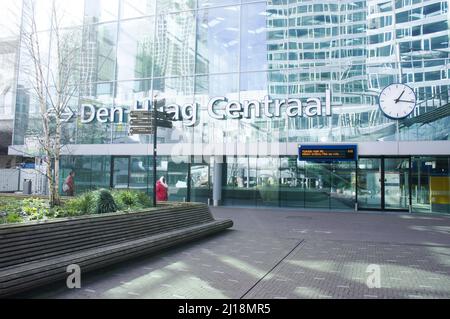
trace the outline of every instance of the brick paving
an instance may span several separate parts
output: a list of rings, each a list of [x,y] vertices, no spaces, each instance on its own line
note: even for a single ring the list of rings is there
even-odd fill
[[[226,232],[154,255],[133,260],[100,271],[82,275],[82,289],[69,290],[61,283],[45,287],[20,296],[27,298],[165,298],[191,299],[196,298],[361,298],[450,298],[450,216],[432,215],[415,215],[391,213],[363,213],[304,211],[285,209],[214,208],[213,212],[216,218],[232,218],[236,226]],[[366,283],[369,275],[368,266],[373,264],[378,265],[380,272],[380,288],[369,288]]]

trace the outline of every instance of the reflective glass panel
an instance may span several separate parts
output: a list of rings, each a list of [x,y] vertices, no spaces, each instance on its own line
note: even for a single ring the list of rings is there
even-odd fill
[[[207,73],[213,73],[234,72],[238,71],[239,63],[239,6],[226,7],[202,10],[198,11],[197,22],[197,43],[196,74]]]

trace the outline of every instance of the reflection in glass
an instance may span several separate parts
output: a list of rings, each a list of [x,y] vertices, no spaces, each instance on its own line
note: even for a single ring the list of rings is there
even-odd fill
[[[192,75],[194,72],[196,43],[195,34],[195,16],[193,11],[180,13],[163,15],[158,15],[156,27],[156,37],[151,59],[153,59],[155,65],[154,76],[169,76]]]
[[[430,212],[443,213],[450,213],[450,162],[448,157],[414,157],[412,160],[412,178],[411,183],[413,212],[426,213]]]
[[[187,201],[187,192],[188,170],[189,168],[187,156],[180,157],[176,156],[171,156],[168,163],[167,178],[167,183],[169,187],[169,201],[175,201],[182,202]],[[190,201],[201,201],[199,200],[192,200],[192,196]]]
[[[118,17],[119,0],[88,0],[84,2],[86,6],[85,9],[85,16],[86,22],[91,23],[103,22],[107,21],[116,20]]]
[[[241,22],[241,57],[240,61],[241,65],[241,72],[256,70],[266,70],[268,67],[267,33],[266,22],[267,24],[267,17],[271,14],[266,10],[267,6],[266,3],[258,3],[242,6],[241,9],[242,13]]]
[[[150,157],[146,156],[131,156],[129,162],[130,167],[129,170],[129,188],[134,190],[147,191],[149,184],[149,173],[152,169],[152,164],[150,161]]]
[[[122,0],[121,5],[121,18],[123,19],[153,15],[155,12],[155,0]]]
[[[219,6],[223,5],[238,4],[240,3],[240,0],[198,0],[198,6],[199,8],[208,7]]]
[[[191,166],[191,202],[199,202],[208,203],[208,200],[212,200],[212,187],[210,179],[210,168],[209,164],[205,163],[192,163]]]
[[[197,45],[196,74],[207,73],[213,73],[234,72],[238,71],[239,61],[239,7],[237,6],[219,8],[202,10],[198,11],[197,24]]]
[[[235,157],[227,156],[225,166],[226,164],[226,174],[222,176],[223,180],[223,200],[225,205],[256,206],[256,198],[257,194],[256,189],[257,181],[256,162],[256,158],[246,157]]]
[[[280,178],[279,163],[279,158],[275,157],[271,158],[262,158],[258,157],[257,160],[257,183],[256,187],[257,197],[257,206],[279,206],[279,182]]]
[[[159,14],[170,12],[179,11],[184,11],[191,10],[195,9],[196,5],[196,0],[156,0],[158,15]],[[147,0],[154,2],[155,0]]]
[[[54,0],[55,2],[56,19],[60,28],[63,28],[75,26],[79,26],[83,24],[84,12],[84,6],[85,0],[73,0],[69,1],[65,0]],[[52,1],[46,1],[50,3]],[[91,2],[90,0],[86,2]]]
[[[113,175],[112,182],[112,187],[118,189],[127,189],[129,186],[129,176],[130,178],[129,171],[129,157],[113,157],[113,166],[112,171]]]
[[[359,209],[381,209],[381,195],[381,158],[360,158],[358,162],[358,205]]]
[[[409,209],[409,159],[393,158],[386,158],[384,161],[384,171],[385,205],[385,209]]]
[[[304,182],[305,184],[305,207],[310,208],[330,208],[331,176],[331,170],[332,168],[330,163],[320,163],[306,162],[304,168],[305,178]]]
[[[154,41],[153,37],[154,29],[154,18],[144,18],[144,19],[125,21],[120,24],[120,29],[117,56],[117,76],[118,80],[124,80],[144,78],[148,78],[152,76],[152,69],[154,61]]]

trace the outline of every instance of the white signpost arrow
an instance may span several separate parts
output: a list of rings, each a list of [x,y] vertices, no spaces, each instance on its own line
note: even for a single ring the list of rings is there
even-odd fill
[[[61,115],[61,121],[64,122],[68,122],[75,116],[75,112],[69,107],[66,107],[65,111]],[[50,108],[47,112],[49,116],[55,116],[55,110],[53,107],[51,110]]]

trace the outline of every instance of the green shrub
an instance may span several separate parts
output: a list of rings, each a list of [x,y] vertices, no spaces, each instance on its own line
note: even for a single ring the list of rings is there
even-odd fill
[[[114,199],[117,205],[119,210],[124,210],[137,209],[144,208],[152,206],[152,202],[149,196],[145,192],[134,190],[113,190],[112,193]]]
[[[24,221],[23,217],[19,214],[21,213],[14,212],[13,213],[9,213],[4,219],[4,223],[19,223]]]
[[[97,214],[101,214],[113,212],[116,212],[118,209],[117,205],[110,191],[105,189],[101,189],[103,190],[98,191],[98,197],[96,200],[96,212]]]
[[[144,192],[137,192],[137,200],[141,207],[144,208],[152,207],[153,204],[151,198]]]
[[[116,191],[112,193],[115,195],[113,195],[115,199],[119,206],[123,206],[122,209],[125,208],[129,209],[136,206],[138,203],[137,195],[135,191],[127,190],[119,190],[121,191]]]
[[[60,212],[60,216],[74,216],[91,214],[95,212],[94,194],[89,192],[76,197],[71,199],[66,202],[63,208]]]
[[[50,213],[49,203],[42,199],[34,198],[27,198],[22,201],[22,212],[26,214],[28,220],[45,220],[53,216]]]

